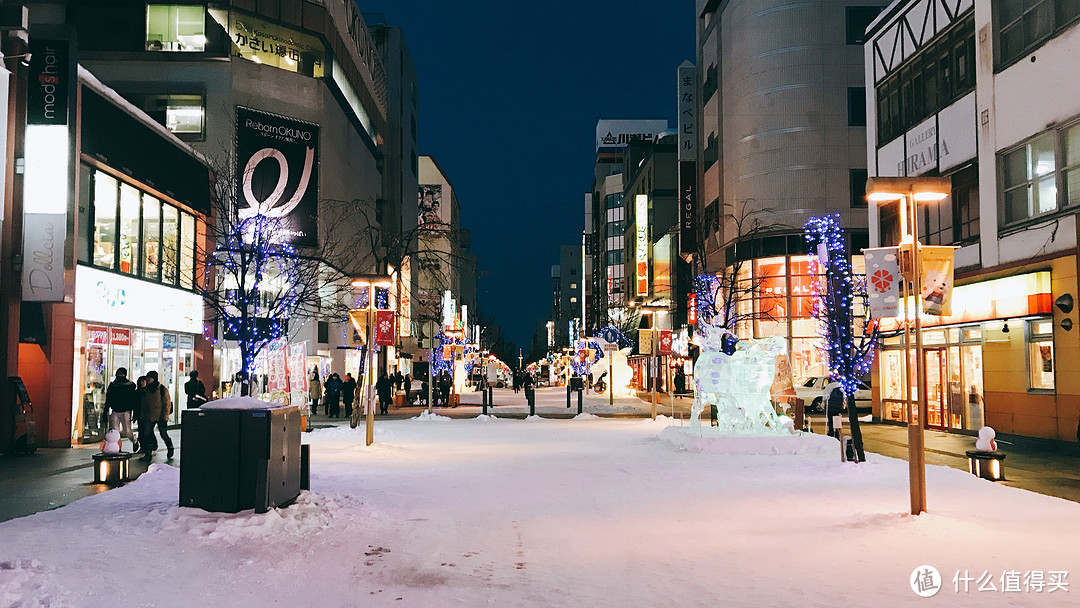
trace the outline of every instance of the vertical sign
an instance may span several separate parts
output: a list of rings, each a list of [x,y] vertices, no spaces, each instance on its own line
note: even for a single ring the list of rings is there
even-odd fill
[[[672,330],[659,330],[658,343],[658,355],[670,355],[672,352]]]
[[[636,253],[636,296],[645,296],[649,295],[648,248],[648,196],[643,194],[637,194],[635,200]]]
[[[399,289],[399,298],[398,309],[400,318],[399,321],[399,336],[406,337],[411,335],[411,290],[412,284],[411,263],[410,256],[404,256],[401,263]]]
[[[679,217],[680,221],[679,242],[679,253],[683,256],[691,256],[697,251],[697,229],[696,224],[698,201],[698,195],[696,185],[696,161],[690,160],[680,160],[679,165]]]
[[[24,160],[25,164],[23,202],[23,243],[22,300],[27,301],[55,302],[64,300],[64,258],[69,200],[72,189],[69,108],[75,78],[71,40],[32,38],[30,44],[30,61],[27,88],[27,101]]]
[[[394,311],[390,310],[376,310],[375,344],[381,346],[391,346],[395,344],[394,320]]]
[[[901,277],[899,270],[898,247],[863,249],[866,272],[866,282],[870,312],[872,318],[878,319],[898,316],[899,312]]]
[[[306,365],[306,356],[307,342],[289,344],[288,359],[288,369],[291,404],[300,407],[305,407],[308,400],[309,389]]]
[[[697,68],[688,61],[684,61],[678,68],[678,109],[679,113],[678,122],[678,143],[679,147],[678,156],[679,161],[692,161],[697,159]]]
[[[951,304],[954,275],[954,255],[955,247],[949,246],[920,246],[922,275],[920,279],[921,307],[923,314],[947,316],[952,314]]]
[[[688,318],[687,323],[690,325],[697,325],[697,296],[696,292],[693,292],[688,295]]]
[[[286,393],[288,389],[287,354],[287,342],[283,339],[279,339],[268,342],[267,349],[267,363],[268,371],[267,386],[270,393]]]
[[[317,246],[318,173],[319,125],[238,106],[236,129],[236,164],[237,192],[246,205],[238,212],[241,218],[259,215],[280,219],[284,240],[293,245]]]

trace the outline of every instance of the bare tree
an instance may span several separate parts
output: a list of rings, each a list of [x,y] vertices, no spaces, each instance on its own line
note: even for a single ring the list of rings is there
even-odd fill
[[[244,379],[254,370],[256,358],[274,340],[287,336],[289,321],[319,318],[344,318],[347,295],[351,293],[349,276],[334,262],[345,258],[340,224],[324,222],[330,226],[322,233],[318,246],[298,247],[291,246],[284,219],[248,207],[237,194],[237,182],[228,164],[211,163],[216,169],[212,189],[213,214],[207,228],[212,249],[197,252],[197,256],[205,262],[205,273],[197,282],[197,289],[211,313],[213,323],[221,323],[226,340],[236,340],[241,356]]]

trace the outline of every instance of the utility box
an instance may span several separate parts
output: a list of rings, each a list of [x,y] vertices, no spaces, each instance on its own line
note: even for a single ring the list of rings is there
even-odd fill
[[[291,503],[299,495],[301,478],[300,438],[301,428],[301,412],[297,406],[280,407],[267,403],[265,408],[249,407],[228,408],[231,399],[208,403],[198,409],[184,410],[182,420],[183,449],[180,468],[180,505],[218,512],[235,512],[250,509],[260,512]],[[235,402],[250,404],[251,398],[238,398]]]

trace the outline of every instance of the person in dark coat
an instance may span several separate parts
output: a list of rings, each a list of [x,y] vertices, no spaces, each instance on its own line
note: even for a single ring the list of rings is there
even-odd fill
[[[197,408],[207,401],[206,392],[203,382],[198,379],[198,372],[194,370],[189,373],[190,379],[184,384],[184,388],[186,396],[186,408]]]
[[[156,448],[156,440],[149,444],[148,440],[153,440],[153,433],[155,426],[167,448],[167,459],[171,460],[174,455],[174,445],[167,431],[168,419],[172,411],[172,403],[170,394],[164,385],[160,384],[157,371],[150,370],[147,374],[147,383],[141,394],[140,442],[142,446],[143,456],[142,460],[148,461],[153,458],[153,453]]]
[[[451,390],[451,379],[449,373],[444,370],[440,375],[440,379],[438,385],[442,402],[444,407],[449,406],[449,398]]]
[[[347,373],[345,379],[342,383],[342,400],[344,404],[344,414],[346,418],[351,418],[354,398],[356,393],[357,384],[349,372]]]
[[[340,418],[340,397],[342,389],[342,382],[340,378],[336,373],[332,373],[325,383],[325,395],[327,414],[329,418]]]
[[[412,378],[411,374],[406,374],[403,379],[403,382],[405,394],[405,402],[407,406],[411,406],[412,404],[411,392]]]
[[[123,366],[116,369],[114,381],[110,383],[106,391],[105,402],[105,408],[108,413],[109,429],[116,429],[124,437],[128,437],[134,446],[136,441],[132,428],[132,414],[136,408],[138,396],[136,384],[127,378],[127,370]]]
[[[676,370],[673,381],[676,395],[681,395],[686,393],[686,377],[681,366],[676,368]]]
[[[840,383],[833,381],[826,386],[824,399],[828,434],[830,436],[839,438],[840,428],[835,428],[834,419],[843,413],[845,402],[845,395]]]
[[[388,414],[388,409],[392,400],[393,382],[384,371],[374,385],[379,401],[380,414]]]

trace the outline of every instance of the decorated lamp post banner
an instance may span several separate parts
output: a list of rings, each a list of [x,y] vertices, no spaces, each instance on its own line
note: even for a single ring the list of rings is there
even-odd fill
[[[658,354],[663,355],[670,355],[672,351],[672,330],[659,330],[658,345]]]
[[[394,311],[390,310],[376,310],[376,319],[375,344],[381,346],[390,346],[395,343],[394,320]]]
[[[237,106],[236,144],[237,164],[236,169],[237,189],[246,205],[239,213],[242,218],[258,214],[283,220],[282,230],[288,235],[285,240],[294,245],[317,246],[318,170],[319,127],[313,124]]]
[[[871,317],[877,319],[895,317],[899,315],[899,307],[901,280],[899,268],[898,247],[863,249],[865,263],[867,290]]]
[[[920,250],[922,271],[920,279],[920,285],[921,307],[924,314],[947,316],[952,314],[951,304],[954,275],[954,246],[922,246]]]
[[[288,393],[288,378],[286,358],[287,343],[282,339],[270,341],[267,347],[268,351],[267,356],[268,375],[267,382],[267,388],[272,394],[277,393]]]

